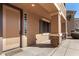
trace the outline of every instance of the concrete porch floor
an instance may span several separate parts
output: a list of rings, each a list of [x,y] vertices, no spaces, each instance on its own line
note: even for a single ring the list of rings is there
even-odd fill
[[[59,47],[55,48],[52,48],[50,45],[50,41],[49,40],[44,42],[42,42],[39,44],[37,44],[37,46],[28,47],[24,48],[23,49],[22,47],[23,51],[14,55],[15,56],[79,56],[79,39],[74,39],[68,38],[70,39],[63,40]],[[3,53],[2,55],[4,55]]]

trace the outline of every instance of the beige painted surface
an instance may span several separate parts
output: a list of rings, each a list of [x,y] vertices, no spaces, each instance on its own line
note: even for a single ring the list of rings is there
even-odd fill
[[[57,15],[53,15],[51,18],[51,33],[54,34],[58,34],[58,13]]]
[[[37,43],[36,42],[36,34],[40,33],[39,32],[39,21],[40,17],[36,15],[29,13],[28,16],[28,25],[27,32],[27,36],[28,40],[27,38],[27,44],[30,45]]]
[[[61,23],[61,27],[62,31],[61,29],[62,33],[66,33],[66,29],[65,26],[66,28],[65,23]]]
[[[62,33],[66,33],[66,19],[65,21],[63,17],[61,17],[61,29]]]
[[[18,10],[5,6],[3,6],[3,11],[4,9],[3,13],[4,12],[3,16],[4,14],[3,19],[4,17],[3,21],[4,19],[4,24],[2,25],[4,25],[3,29],[4,29],[3,33],[4,31],[4,37],[15,37],[19,36],[20,26],[20,12]]]
[[[36,43],[36,41],[44,41],[45,37],[47,41],[47,38],[48,40],[49,35],[45,35],[41,33],[39,33],[39,20],[43,18],[43,17],[36,15],[37,14],[28,13],[28,22],[27,35],[27,45],[37,44]],[[51,20],[47,19],[48,20],[50,21]],[[46,33],[45,32],[45,34],[46,34]],[[39,37],[40,37],[40,38],[39,39]]]
[[[50,14],[58,11],[56,7],[53,3],[45,3],[47,4],[43,3],[38,4],[41,6],[46,10],[48,10],[46,11],[50,13]]]
[[[53,34],[57,35],[58,34],[59,39],[59,43],[63,42],[62,41],[62,31],[61,26],[62,28],[61,23],[61,19],[62,19],[60,14],[55,14],[57,15],[53,15],[51,18],[51,34]]]
[[[59,28],[60,26],[58,22],[58,18],[59,20],[58,15],[53,15],[52,20],[50,15],[54,13],[54,14],[57,13],[58,8],[55,8],[57,7],[53,4],[35,4],[34,8],[33,6],[32,8],[32,4],[11,4],[13,5],[23,9],[24,11],[25,9],[28,13],[28,23],[27,36],[27,44],[30,45],[37,43],[36,42],[36,34],[39,34],[39,19],[43,18],[44,17],[50,19],[51,19],[51,33],[56,34],[62,35],[60,34],[62,33],[58,33],[61,31],[61,28]],[[65,8],[64,6],[62,7],[63,4],[61,4],[62,9],[66,9]],[[60,5],[60,4],[59,3],[59,5]],[[59,7],[60,9],[60,6]],[[54,8],[54,9],[53,10],[53,8]],[[62,11],[63,11],[64,10],[62,10]],[[65,10],[65,12],[66,12],[66,11]],[[30,12],[30,13],[29,14],[29,12]],[[58,13],[59,13],[59,12],[58,11]],[[61,17],[60,16],[60,18],[61,18]]]
[[[50,10],[52,8],[47,9],[46,6],[45,8],[40,6],[40,5],[37,4],[35,7],[32,7],[31,4],[12,4],[21,8],[22,8],[22,9],[27,11],[28,15],[28,23],[27,27],[28,25],[27,32],[27,36],[25,36],[27,37],[23,36],[23,40],[24,38],[23,42],[24,42],[23,45],[24,47],[28,45],[31,45],[36,44],[36,40],[39,40],[40,41],[44,39],[44,38],[49,39],[49,36],[48,35],[44,35],[39,33],[39,20],[42,18],[44,18],[51,19],[50,22],[51,22],[51,34],[59,34],[59,30],[58,27],[59,29],[58,24],[59,26],[58,21],[58,13],[57,15],[53,15],[52,19],[51,18],[52,17],[48,14],[52,14],[49,12],[53,12],[51,11],[54,9]],[[4,37],[11,37],[13,38],[8,38],[4,39],[4,50],[5,48],[5,47],[10,48],[14,48],[16,44],[16,47],[18,46],[19,42],[19,40],[18,42],[19,38],[17,38],[17,43],[16,43],[16,39],[15,38],[19,36],[19,21],[20,23],[19,18],[20,17],[19,14],[20,16],[19,12],[11,8],[6,7],[5,9],[4,7],[4,30],[3,28],[4,32]],[[11,42],[13,42],[12,46],[11,44],[10,41]],[[35,36],[38,35],[38,37]],[[44,6],[46,5],[42,5]],[[44,9],[46,8],[46,10]],[[7,11],[9,12],[6,12]]]
[[[44,4],[46,3],[39,3],[34,5],[36,6],[32,7],[32,3],[27,3],[29,4],[25,3],[21,4],[23,3],[19,4],[15,4],[17,3],[13,4],[15,3],[11,4],[14,5],[18,7],[28,11],[29,12],[34,13],[40,15],[44,17],[51,18],[50,16],[52,13],[56,13],[58,10],[59,8],[66,19],[66,9],[64,5],[64,3],[48,3]],[[57,4],[58,7],[56,7]],[[55,6],[55,4],[56,4],[56,5]],[[41,15],[41,13],[42,13],[42,14]],[[48,15],[48,13],[49,13],[49,14]]]
[[[22,36],[22,47],[27,47],[27,36],[23,35]]]
[[[49,18],[50,18],[50,16],[48,12],[46,11],[48,10],[46,10],[41,6],[39,4],[35,4],[34,8],[33,6],[32,8],[32,3],[20,3],[22,4],[18,3],[20,4],[13,3],[12,5],[16,6],[24,10],[25,10],[30,13],[36,14],[42,17]],[[53,9],[52,8],[52,10],[53,10]]]
[[[61,11],[65,18],[66,18],[66,9],[64,5],[64,3],[56,3],[58,7]]]
[[[3,5],[3,50],[5,50],[15,48],[20,46],[20,39],[19,35],[20,27],[20,12],[17,10],[7,6]]]
[[[73,28],[76,29],[78,28],[79,30],[79,18],[75,18],[77,19],[73,20],[74,22]]]
[[[74,21],[72,20],[68,21],[67,22],[68,26],[67,24],[68,35],[71,35],[71,30],[74,30]]]
[[[41,43],[45,41],[49,40],[49,33],[45,33],[41,34],[36,34],[36,40],[37,38],[36,42],[38,43]]]
[[[3,51],[11,49],[16,48],[20,46],[20,45],[19,41],[20,43],[19,37],[15,37],[11,38],[3,38]]]

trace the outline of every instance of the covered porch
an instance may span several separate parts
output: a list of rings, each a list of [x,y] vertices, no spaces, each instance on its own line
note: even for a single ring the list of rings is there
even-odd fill
[[[60,10],[58,10],[58,8],[54,5],[56,4],[51,3],[53,4],[46,3],[48,4],[3,4],[3,21],[4,19],[3,23],[4,27],[3,25],[3,38],[4,36],[3,43],[3,51],[16,48],[19,47],[25,47],[37,44],[47,40],[50,40],[50,44],[53,46],[57,47],[62,41],[62,38],[63,34],[61,33],[65,33],[66,35],[66,29],[65,31],[66,26],[64,25],[62,27],[63,20],[64,22],[64,24],[66,24],[66,22],[63,16],[62,15]],[[46,27],[44,28],[45,27],[40,27],[40,24],[41,26],[40,20],[43,22],[41,23],[46,23],[41,25]],[[21,10],[20,11],[16,10],[16,8]],[[15,25],[15,26],[13,25],[14,23]],[[24,23],[25,22],[27,23]],[[24,27],[25,26],[27,27]]]

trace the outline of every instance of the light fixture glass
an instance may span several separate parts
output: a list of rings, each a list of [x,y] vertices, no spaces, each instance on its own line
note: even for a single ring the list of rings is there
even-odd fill
[[[33,8],[35,5],[36,4],[32,4]]]

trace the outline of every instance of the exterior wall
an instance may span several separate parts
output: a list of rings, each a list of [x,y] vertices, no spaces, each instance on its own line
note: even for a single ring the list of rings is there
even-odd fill
[[[21,6],[20,4],[13,4],[13,5],[17,6],[23,9],[24,10],[28,11],[29,12],[33,13],[33,14],[30,14],[29,19],[33,19],[28,21],[28,24],[30,24],[28,25],[29,26],[28,28],[28,33],[27,33],[27,43],[28,43],[28,45],[31,45],[36,43],[36,38],[35,38],[35,35],[36,33],[38,34],[39,33],[38,30],[33,30],[39,27],[37,27],[38,24],[37,25],[35,25],[36,24],[35,22],[37,21],[35,19],[36,19],[36,17],[38,17],[40,19],[41,17],[40,16],[42,16],[42,17],[46,17],[49,16],[50,19],[53,14],[53,13],[55,14],[55,13],[59,13],[60,11],[61,10],[62,13],[61,14],[63,15],[64,20],[66,20],[66,10],[63,3],[58,4],[56,3],[54,6],[53,4],[44,5],[43,3],[41,7],[36,4],[36,7],[32,7],[31,4],[22,4]],[[55,32],[56,34],[60,34],[61,35],[61,33],[58,33],[58,32],[61,32],[61,28],[60,27],[61,27],[57,22],[59,22],[60,20],[58,20],[59,18],[57,18],[58,16],[56,17],[57,18],[57,22],[54,22],[57,23],[57,24],[54,25],[57,25],[56,30],[52,30],[52,32]],[[37,15],[37,14],[40,15],[40,16],[34,16],[35,14]],[[53,7],[56,7],[55,10],[52,9]],[[49,5],[52,5],[52,6],[49,6]],[[53,24],[52,24],[52,27],[53,27]],[[47,14],[47,12],[49,13]],[[35,18],[34,20],[33,18]],[[31,25],[30,27],[29,25]],[[31,38],[30,36],[32,36]],[[59,6],[57,7],[57,6]],[[48,7],[50,7],[48,8]],[[38,10],[38,9],[40,9]],[[53,12],[53,11],[55,11]],[[41,12],[39,13],[39,12]],[[48,15],[46,16],[46,15]],[[32,31],[30,32],[30,31]],[[32,34],[32,33],[34,33]],[[42,36],[40,35],[40,36]],[[41,5],[41,4],[40,4]],[[52,11],[52,12],[51,11]],[[29,13],[28,13],[29,14]],[[60,17],[61,18],[61,17]],[[35,20],[35,21],[34,21]],[[38,23],[38,22],[37,22]],[[32,24],[33,23],[33,24]],[[58,25],[59,25],[59,26]],[[35,27],[34,27],[35,26]],[[35,31],[35,32],[34,32]]]
[[[3,51],[6,50],[18,47],[20,46],[20,32],[19,34],[20,30],[20,11],[17,10],[13,8],[3,5]]]
[[[56,14],[51,17],[51,32],[50,37],[51,43],[53,47],[58,47],[58,46],[62,41],[62,37],[61,33],[62,35],[61,30],[61,17],[60,13]]]
[[[79,22],[78,18],[73,20],[68,21],[68,32],[71,33],[71,30],[74,30],[79,28]]]
[[[3,15],[2,17],[3,13],[2,15],[3,9],[2,4],[0,4],[0,55],[2,53],[3,43],[3,38],[2,40],[3,34],[3,19],[2,21],[3,17],[2,19]]]
[[[64,3],[55,3],[55,6],[57,6],[58,11],[61,11],[61,13],[65,19],[66,21],[66,9]]]
[[[79,29],[79,18],[75,19],[74,20],[74,29],[78,29],[77,28]]]
[[[77,11],[69,10],[67,12],[67,16],[66,14],[67,18],[67,27],[68,35],[70,36],[71,35],[71,31],[74,30],[75,26],[74,28],[74,20],[75,20],[74,16],[76,12]]]
[[[19,36],[20,28],[20,12],[18,10],[5,6],[3,6],[3,51],[6,50],[18,47],[20,46],[20,34]],[[26,36],[22,36],[22,40],[23,38],[22,42],[23,46],[25,46],[29,45],[27,46],[31,45],[36,44],[36,40],[44,40],[46,38],[47,41],[49,38],[49,33],[39,33],[39,20],[42,18],[47,17],[48,19],[47,15],[49,15],[49,13],[47,14],[46,12],[46,17],[44,14],[44,17],[40,15],[35,14],[37,13],[31,13],[33,12],[29,13],[31,12],[27,12],[28,16],[28,22],[27,27],[28,25],[27,31],[27,35]],[[57,35],[58,39],[57,37],[58,41],[60,40],[61,42],[60,38],[61,30],[61,21],[60,23],[61,19],[61,16],[59,14],[59,10],[57,15],[53,15],[52,19],[48,21],[52,22],[51,23],[51,34],[57,34],[58,36]],[[51,16],[50,17],[51,19]]]
[[[55,3],[56,7],[57,6],[59,13],[60,11],[64,22],[65,23],[61,23],[61,25],[62,29],[61,27],[62,35],[64,31],[66,33],[65,36],[68,37],[66,35],[68,34],[67,29],[67,22],[66,13],[66,9],[64,3]],[[63,25],[62,26],[62,24],[63,24]],[[63,28],[64,28],[64,29],[63,30]]]
[[[45,36],[43,36],[44,35],[39,33],[39,20],[40,18],[43,18],[35,14],[32,14],[32,13],[28,13],[28,29],[27,30],[28,32],[27,32],[27,45],[33,45],[33,44],[36,44],[36,40],[42,41],[42,39],[45,40],[43,38],[48,38],[49,39],[49,34]],[[58,23],[59,21],[58,21],[59,18],[58,18],[58,15],[53,16],[53,19],[55,19],[55,20],[51,20],[51,22],[53,22],[53,23],[51,23],[51,30],[52,30],[51,33],[53,33],[53,34],[59,34],[59,26],[58,26]],[[60,28],[60,33],[61,33],[61,28]],[[60,17],[61,18],[61,17]],[[54,24],[53,23],[54,23]],[[30,37],[31,36],[31,37]],[[59,36],[60,37],[60,36]],[[40,37],[40,38],[39,37]],[[61,41],[61,40],[60,41]]]
[[[47,41],[49,39],[49,35],[46,33],[39,33],[39,20],[42,20],[40,19],[45,18],[40,16],[39,15],[27,12],[28,17],[27,22],[28,22],[27,27],[27,36],[26,34],[27,40],[27,46],[35,44],[38,42],[44,41],[45,37]],[[48,21],[50,21],[49,19]]]
[[[36,40],[39,40],[37,39],[36,39],[36,35],[39,34],[40,34],[39,31],[39,21],[42,17],[39,16],[34,14],[28,13],[28,28],[27,32],[28,30],[27,37],[27,44],[30,45],[36,44]],[[31,36],[31,37],[30,38],[30,36]],[[41,38],[42,40],[42,37]]]
[[[3,52],[4,50],[7,50],[12,48],[15,48],[19,46],[19,43],[20,41],[19,41],[19,38],[17,33],[17,31],[19,31],[19,20],[16,19],[19,19],[19,13],[16,14],[15,16],[14,16],[14,13],[16,12],[16,10],[14,11],[14,9],[12,9],[10,10],[10,9],[6,9],[10,7],[6,7],[4,6],[4,10],[3,11],[4,11],[4,31],[3,32],[4,32],[4,40],[3,40]],[[28,12],[27,13],[28,14],[28,24],[27,25],[28,28],[27,28],[27,35],[26,36],[22,36],[22,38],[23,40],[22,40],[22,43],[24,47],[28,45],[33,45],[33,44],[36,44],[36,39],[37,39],[37,41],[39,40],[38,37],[36,38],[36,35],[39,34],[38,36],[40,37],[40,39],[44,41],[43,38],[47,38],[48,36],[47,35],[44,35],[44,36],[39,36],[43,34],[39,34],[39,21],[41,18],[44,18],[36,14],[33,14]],[[14,27],[13,30],[11,31],[11,33],[9,29],[12,29],[11,27],[13,27],[14,25],[16,26],[16,25],[18,25],[18,27]],[[13,26],[11,26],[12,24],[13,23]],[[7,13],[6,11],[8,11]],[[16,16],[18,16],[17,18]],[[12,20],[11,18],[13,18]],[[12,23],[10,23],[11,21]],[[13,22],[15,22],[15,24]],[[11,27],[8,26],[11,26]],[[6,17],[6,16],[8,16]],[[15,18],[15,20],[14,19]],[[14,16],[14,17],[13,16]],[[11,18],[10,17],[11,17]],[[15,21],[16,20],[16,21]],[[13,32],[12,32],[13,31]],[[16,33],[15,32],[16,32]],[[31,36],[31,37],[30,37]]]
[[[68,32],[70,36],[71,32],[71,31],[79,28],[79,20],[77,19],[72,20],[68,21]]]
[[[22,47],[27,47],[27,35],[22,35]]]
[[[65,33],[66,32],[65,23],[61,23],[62,31],[62,33]]]
[[[27,36],[28,40],[27,38],[27,44],[30,45],[36,44],[36,36],[35,35],[39,33],[39,18],[40,20],[39,16],[37,16],[33,14],[29,13],[28,16],[28,27],[27,32]]]
[[[41,7],[38,2],[37,5],[36,3],[34,8],[32,5],[32,3],[18,3],[20,4],[16,3],[11,4],[22,9],[25,11],[26,11],[33,14],[40,15],[42,17],[50,18],[50,13],[49,15],[46,9],[43,8],[45,7]],[[50,6],[47,7],[49,8],[47,9],[51,9],[49,7],[52,7]],[[40,2],[40,4],[41,4],[41,3]]]
[[[68,25],[67,24],[68,35],[70,35],[72,30],[74,30],[74,20],[69,20],[71,21],[67,21],[67,23]]]
[[[61,32],[66,34],[66,19],[65,21],[63,17],[61,17]]]
[[[51,21],[51,33],[56,34],[58,34],[58,14],[51,17],[52,18]]]
[[[63,16],[61,19],[61,29],[62,35],[62,39],[66,39],[67,35],[67,25],[66,21],[68,20],[64,20]]]
[[[7,37],[15,37],[19,36],[20,26],[20,11],[17,10],[7,6],[3,6],[3,16],[4,14],[3,18],[5,23],[4,24],[4,28],[5,28],[3,32],[4,32],[4,35],[2,36]]]

